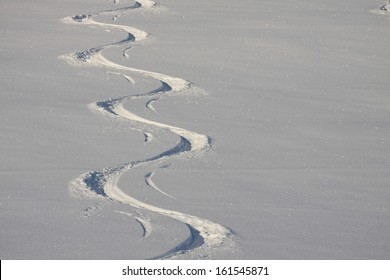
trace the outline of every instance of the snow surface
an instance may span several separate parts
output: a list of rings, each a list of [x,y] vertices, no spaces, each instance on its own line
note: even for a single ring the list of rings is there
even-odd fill
[[[316,0],[243,0],[152,1],[74,0],[39,0],[31,2],[20,0],[3,0],[0,4],[0,57],[1,61],[0,160],[0,259],[386,259],[390,258],[390,98],[389,94],[390,52],[390,2],[371,0],[320,1]]]

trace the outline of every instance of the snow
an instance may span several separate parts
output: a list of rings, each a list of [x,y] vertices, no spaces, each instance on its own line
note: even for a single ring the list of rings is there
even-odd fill
[[[389,231],[390,227],[390,148],[390,101],[388,92],[389,54],[389,2],[356,0],[336,1],[206,0],[190,1],[162,0],[157,3],[150,1],[69,0],[39,0],[32,3],[21,0],[3,0],[0,5],[1,64],[0,167],[0,259],[388,259],[390,255]]]

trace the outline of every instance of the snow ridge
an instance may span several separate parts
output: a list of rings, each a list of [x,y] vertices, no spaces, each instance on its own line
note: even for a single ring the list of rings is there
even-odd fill
[[[150,110],[156,112],[152,104],[165,94],[193,94],[201,91],[197,86],[186,80],[160,73],[129,67],[114,63],[103,56],[102,51],[113,47],[126,46],[122,56],[129,57],[128,52],[133,46],[133,42],[147,39],[148,33],[134,27],[98,22],[92,18],[102,14],[115,14],[113,20],[127,12],[136,9],[152,9],[158,6],[154,1],[146,0],[139,0],[132,6],[88,14],[75,15],[62,20],[67,24],[81,24],[101,27],[107,29],[117,29],[127,33],[126,38],[118,42],[96,47],[86,50],[64,55],[59,57],[76,66],[89,66],[107,68],[111,73],[121,75],[133,85],[135,81],[128,75],[135,74],[140,74],[160,81],[161,86],[155,90],[142,94],[114,98],[89,104],[89,108],[97,112],[116,118],[120,118],[148,128],[169,131],[179,137],[179,142],[173,147],[151,158],[120,164],[120,165],[86,173],[74,180],[70,184],[71,191],[77,195],[97,196],[105,198],[140,209],[149,211],[175,219],[187,225],[190,235],[187,240],[165,253],[153,258],[158,259],[174,258],[181,255],[186,258],[210,258],[213,252],[226,250],[231,252],[235,247],[234,236],[231,230],[226,227],[203,218],[154,206],[138,200],[122,191],[118,185],[121,176],[126,172],[139,166],[148,165],[155,166],[167,160],[173,160],[181,158],[190,159],[201,155],[211,148],[211,137],[182,128],[147,119],[130,112],[123,107],[124,102],[139,98],[149,98],[145,106]],[[161,190],[152,180],[155,170],[145,175],[145,183],[154,190],[170,198],[175,198]],[[143,228],[144,237],[151,235],[151,224],[137,217],[137,220]],[[144,132],[145,142],[152,141],[153,137],[149,132]]]

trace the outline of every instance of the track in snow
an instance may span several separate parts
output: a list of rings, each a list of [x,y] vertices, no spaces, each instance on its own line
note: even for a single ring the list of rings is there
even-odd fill
[[[211,148],[211,140],[208,136],[182,128],[147,119],[130,112],[123,107],[124,102],[130,101],[139,98],[149,98],[145,105],[150,111],[155,111],[152,103],[157,101],[162,95],[171,94],[192,94],[200,90],[195,85],[186,80],[156,72],[133,68],[117,64],[105,58],[102,52],[109,48],[124,46],[123,56],[129,57],[129,50],[133,47],[132,43],[138,41],[147,39],[148,33],[134,27],[98,22],[93,19],[97,16],[103,14],[113,14],[113,20],[127,12],[136,9],[152,9],[159,6],[154,2],[149,0],[138,0],[133,6],[88,14],[84,14],[67,17],[63,21],[68,24],[80,24],[120,30],[127,34],[126,38],[118,42],[104,45],[65,55],[60,57],[73,65],[80,66],[93,66],[107,69],[111,74],[122,75],[129,83],[134,84],[131,74],[139,74],[160,81],[161,86],[155,90],[142,94],[113,98],[89,104],[90,109],[106,115],[131,121],[134,125],[141,124],[149,128],[168,131],[179,137],[179,142],[173,147],[150,158],[121,164],[101,170],[85,173],[70,183],[71,190],[80,194],[88,194],[92,193],[140,209],[149,211],[175,219],[187,225],[189,232],[189,238],[174,248],[163,254],[152,259],[162,259],[169,258],[184,254],[188,257],[197,257],[210,258],[213,251],[230,251],[235,248],[234,236],[229,229],[221,225],[205,219],[191,215],[154,206],[138,200],[121,190],[117,184],[124,173],[134,168],[147,165],[153,167],[168,160],[172,160],[180,158],[190,159],[201,155]],[[153,171],[145,175],[145,184],[162,194],[171,198],[174,198],[163,191],[151,180],[154,173]],[[145,237],[151,234],[151,224],[140,218],[136,218],[143,228]],[[150,132],[144,132],[145,142],[150,142],[153,138]]]

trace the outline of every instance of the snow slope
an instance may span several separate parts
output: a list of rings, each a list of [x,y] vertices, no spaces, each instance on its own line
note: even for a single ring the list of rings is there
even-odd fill
[[[210,259],[372,259],[389,258],[390,203],[389,174],[390,99],[388,93],[389,21],[388,4],[382,1],[256,1],[207,0],[191,1],[164,0],[157,3],[148,0],[130,1],[36,1],[32,2],[4,0],[1,4],[0,44],[2,96],[1,113],[0,255],[2,259],[143,259],[159,258]]]

